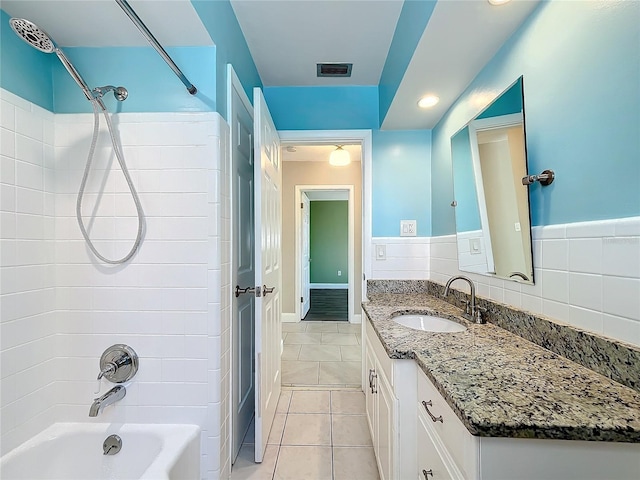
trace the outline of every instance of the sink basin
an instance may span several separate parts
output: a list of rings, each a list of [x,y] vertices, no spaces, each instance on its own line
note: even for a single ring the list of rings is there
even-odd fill
[[[394,322],[407,327],[418,330],[434,332],[443,332],[452,333],[465,331],[466,327],[452,320],[430,315],[400,315],[392,318]]]

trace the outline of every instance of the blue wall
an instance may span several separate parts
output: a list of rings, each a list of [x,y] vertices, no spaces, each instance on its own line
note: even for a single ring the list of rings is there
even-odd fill
[[[265,99],[268,105],[276,126],[280,130],[315,130],[338,129],[375,129],[379,128],[378,117],[378,89],[374,86],[332,86],[328,87],[268,87],[264,88]]]
[[[430,208],[430,162],[431,132],[427,130],[413,131],[380,131],[378,127],[378,87],[265,87],[265,97],[277,129],[282,130],[334,130],[369,129],[373,130],[372,147],[372,180],[373,184],[372,201],[372,232],[374,236],[399,236],[401,219],[416,219],[419,236],[429,236],[431,231]]]
[[[65,52],[90,88],[109,84],[117,86],[122,85],[128,89],[129,97],[123,102],[116,102],[111,93],[104,99],[111,111],[134,112],[216,111],[215,97],[216,47],[173,47],[166,50],[186,76],[198,89],[198,94],[191,96],[176,75],[152,47],[131,47],[87,48],[83,47],[65,48]],[[75,113],[93,111],[82,91],[57,59],[53,68],[54,88],[54,112],[59,113]]]
[[[53,88],[52,67],[53,61],[58,61],[55,55],[41,52],[31,47],[14,33],[9,24],[10,15],[0,9],[0,87],[5,89],[23,98],[48,110],[53,112]]]
[[[433,0],[405,0],[395,30],[379,83],[379,123],[382,124],[416,48],[422,36],[437,2]]]
[[[478,203],[470,141],[469,130],[467,126],[453,136],[451,142],[451,148],[453,160],[453,176],[454,182],[455,198],[457,205],[454,211],[457,230],[459,232],[467,232],[481,229],[481,224]]]
[[[216,74],[215,78],[216,92],[216,109],[223,117],[227,118],[226,109],[227,95],[226,90],[227,80],[226,67],[227,63],[231,63],[250,100],[253,101],[253,87],[262,87],[261,80],[243,34],[229,0],[190,0],[216,46]]]
[[[482,109],[478,99],[497,95],[523,74],[529,171],[536,174],[547,168],[556,171],[556,181],[548,187],[531,186],[532,225],[543,225],[626,217],[640,215],[640,81],[639,28],[640,4],[636,2],[576,2],[552,1],[542,3],[481,72],[433,130],[432,173],[432,228],[434,236],[455,233],[455,220],[450,206],[453,194],[450,137]]]
[[[417,236],[431,236],[431,190],[430,186],[431,148],[431,130],[401,131],[383,131],[377,130],[373,132],[372,205],[372,237],[400,237],[400,220],[417,220]]]

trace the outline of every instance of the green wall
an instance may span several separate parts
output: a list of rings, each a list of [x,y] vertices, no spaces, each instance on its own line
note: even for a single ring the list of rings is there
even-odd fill
[[[311,259],[310,274],[311,283],[327,283],[334,284],[341,283],[348,284],[348,201],[311,201],[310,206],[310,255]],[[336,275],[338,270],[342,272],[341,276]]]

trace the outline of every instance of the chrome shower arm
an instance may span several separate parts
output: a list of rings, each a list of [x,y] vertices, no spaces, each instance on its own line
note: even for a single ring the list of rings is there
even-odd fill
[[[96,97],[70,61],[61,49],[55,47],[54,51],[58,57],[65,68],[82,90],[86,97],[90,101],[95,101],[99,104],[103,111],[106,111],[106,107],[100,98]]]

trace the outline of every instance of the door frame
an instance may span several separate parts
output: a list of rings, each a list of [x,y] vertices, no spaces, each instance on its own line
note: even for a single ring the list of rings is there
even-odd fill
[[[352,130],[283,130],[278,132],[282,144],[312,145],[325,144],[333,145],[340,144],[361,144],[362,194],[362,264],[363,278],[359,280],[354,280],[354,285],[361,281],[362,300],[366,302],[366,280],[371,277],[371,267],[372,229],[371,225],[372,209],[372,131],[368,129],[356,129]],[[361,318],[361,314],[355,314],[354,319],[357,323]]]
[[[347,265],[348,269],[348,321],[351,323],[360,323],[361,319],[355,316],[354,293],[355,281],[354,283],[355,263],[354,247],[355,238],[355,199],[354,197],[355,185],[295,185],[295,202],[299,205],[302,201],[302,194],[311,191],[346,191],[348,196],[348,261]],[[302,280],[301,276],[302,258],[302,250],[301,246],[302,236],[302,216],[301,209],[295,208],[295,259],[294,263],[295,267],[295,298],[302,297]],[[295,300],[295,313],[297,321],[301,321],[301,303]]]

